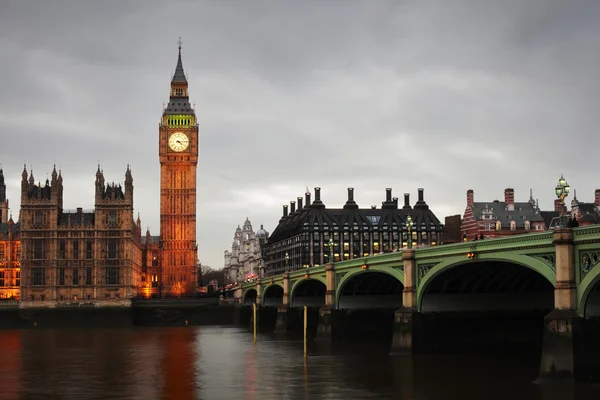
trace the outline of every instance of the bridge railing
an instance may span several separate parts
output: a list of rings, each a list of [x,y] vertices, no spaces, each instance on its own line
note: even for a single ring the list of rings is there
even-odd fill
[[[600,241],[600,225],[592,225],[590,226],[574,228],[573,230],[574,236],[574,240],[575,244],[588,242],[593,241]]]

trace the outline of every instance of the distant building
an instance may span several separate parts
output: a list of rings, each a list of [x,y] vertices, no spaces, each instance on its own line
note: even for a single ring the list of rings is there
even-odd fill
[[[571,202],[570,218],[577,220],[580,226],[586,226],[600,223],[600,189],[596,189],[594,193],[594,202],[590,203],[582,202],[577,199],[576,191],[574,191],[574,196]]]
[[[410,204],[409,193],[404,193],[404,207],[399,207],[397,198],[392,198],[392,189],[386,189],[386,198],[381,207],[360,208],[354,199],[354,188],[348,188],[348,199],[342,208],[327,208],[321,199],[319,187],[315,191],[315,200],[311,204],[311,194],[307,191],[305,195],[306,206],[303,206],[303,197],[298,197],[298,209],[294,201],[290,202],[290,213],[286,204],[283,208],[283,214],[278,225],[271,235],[265,249],[267,274],[275,274],[284,271],[323,265],[335,261],[355,259],[371,255],[396,251],[407,246],[409,239],[414,247],[440,244],[443,240],[442,235],[443,226],[424,200],[424,189],[418,189],[418,200],[413,208]],[[412,219],[413,225],[410,238],[406,222],[409,215]]]
[[[231,251],[226,250],[224,253],[224,273],[226,281],[225,284],[239,282],[246,279],[258,276],[261,272],[260,270],[263,266],[263,249],[269,238],[269,233],[261,226],[259,230],[255,233],[251,223],[247,217],[242,227],[238,226],[234,234],[234,239],[231,247]]]
[[[462,218],[460,214],[445,217],[445,220],[443,232],[443,244],[463,242],[461,229],[462,222]]]
[[[142,249],[142,270],[141,284],[142,286],[139,294],[147,298],[157,298],[161,297],[162,290],[161,281],[162,283],[161,274],[162,271],[161,266],[160,236],[151,236],[149,230],[147,230],[146,235],[141,237]]]
[[[85,301],[128,299],[136,295],[141,283],[141,252],[140,221],[133,218],[133,179],[129,166],[126,171],[124,189],[118,184],[105,184],[104,175],[99,166],[96,173],[94,210],[85,212],[80,208],[71,212],[63,209],[63,177],[54,169],[44,186],[35,183],[33,174],[23,169],[21,187],[20,232],[21,240],[21,301],[37,301],[56,302],[76,300]]]
[[[9,215],[8,200],[6,196],[6,187],[2,168],[0,168],[0,299],[14,299],[18,300],[20,297],[20,260],[21,253],[20,232],[20,224],[13,221],[12,216]]]
[[[504,202],[496,200],[489,202],[474,202],[474,190],[467,190],[467,202],[463,218],[461,229],[461,234],[470,240],[476,237],[492,238],[546,230],[546,224],[537,203],[530,192],[530,199],[526,202],[514,202],[514,189],[508,187],[504,192]]]

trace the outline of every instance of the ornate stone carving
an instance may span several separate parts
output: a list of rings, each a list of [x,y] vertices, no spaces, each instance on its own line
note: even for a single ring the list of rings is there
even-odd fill
[[[580,253],[580,258],[579,263],[581,275],[581,279],[583,279],[587,273],[593,269],[600,261],[600,251],[586,251]]]
[[[337,287],[340,281],[348,272],[338,272],[340,273],[336,273],[335,278],[336,283],[336,287]]]
[[[432,263],[428,264],[418,265],[418,276],[420,282],[426,275],[427,275],[431,268],[438,264],[439,263]]]

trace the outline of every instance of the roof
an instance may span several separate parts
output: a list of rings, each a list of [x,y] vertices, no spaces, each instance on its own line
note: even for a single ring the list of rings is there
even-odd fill
[[[164,111],[164,115],[194,115],[194,111],[192,107],[189,102],[189,97],[177,97],[171,96],[168,104]]]
[[[10,223],[0,223],[0,236],[4,236],[8,235],[9,231],[9,227]],[[19,224],[18,222],[13,224],[12,231],[13,235],[17,236],[20,232],[20,222]]]
[[[541,211],[540,214],[544,220],[546,227],[549,228],[553,219],[559,217],[559,212],[557,211]]]
[[[580,214],[581,213],[582,217],[588,217],[584,220],[587,222],[600,222],[600,214],[597,207],[594,203],[589,203],[577,202],[577,206],[579,209]]]
[[[531,202],[517,202],[513,203],[515,209],[509,210],[507,203],[498,201],[497,200],[492,202],[477,202],[473,203],[472,210],[476,219],[481,219],[481,216],[486,210],[490,212],[494,220],[503,223],[507,223],[514,220],[517,228],[524,227],[524,221],[535,222],[544,222],[544,219]]]
[[[336,226],[341,230],[356,231],[373,231],[376,226],[378,230],[395,226],[399,231],[405,229],[405,222],[408,215],[412,218],[415,230],[442,231],[442,225],[439,220],[426,205],[413,208],[405,208],[389,207],[376,209],[344,208],[328,209],[318,203],[294,212],[287,217],[282,218],[269,239],[269,243],[277,242],[298,234],[304,231],[322,231],[321,226],[326,226],[333,231]]]
[[[182,64],[181,49],[181,42],[179,42],[179,47],[178,45],[179,50],[178,59],[175,72],[172,79],[171,83],[186,83],[187,81]]]

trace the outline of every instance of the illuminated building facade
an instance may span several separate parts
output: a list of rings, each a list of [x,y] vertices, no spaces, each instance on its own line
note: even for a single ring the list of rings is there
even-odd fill
[[[424,200],[424,189],[418,189],[418,200],[414,206],[410,205],[409,193],[404,194],[404,207],[398,207],[398,199],[392,197],[392,189],[386,189],[386,199],[380,208],[373,206],[367,209],[361,209],[355,201],[353,188],[348,188],[348,199],[342,208],[330,209],[321,201],[320,188],[315,188],[315,200],[311,204],[311,195],[307,190],[304,207],[302,197],[297,198],[298,203],[291,201],[289,213],[287,206],[283,206],[283,215],[278,225],[271,235],[265,249],[267,274],[276,274],[285,271],[327,264],[332,261],[348,260],[381,253],[396,251],[409,245],[409,240],[412,247],[441,244],[443,226]],[[411,220],[410,235],[408,224]]]
[[[18,300],[20,297],[20,255],[21,251],[20,234],[20,227],[19,223],[14,223],[12,216],[9,215],[8,200],[6,196],[6,186],[4,180],[3,170],[0,167],[0,299],[14,299]]]
[[[20,235],[21,243],[21,301],[42,301],[47,302],[117,300],[128,299],[136,295],[141,283],[141,253],[140,220],[133,221],[133,180],[130,168],[126,170],[124,188],[116,184],[105,184],[104,174],[98,165],[95,184],[95,207],[93,211],[83,211],[82,207],[74,211],[63,210],[63,176],[54,169],[44,186],[35,183],[33,173],[23,169],[21,187]]]

